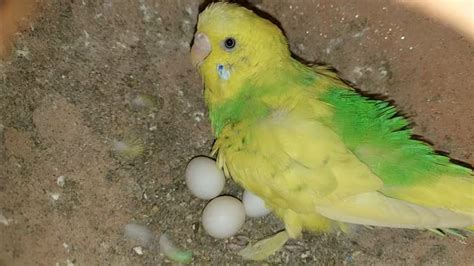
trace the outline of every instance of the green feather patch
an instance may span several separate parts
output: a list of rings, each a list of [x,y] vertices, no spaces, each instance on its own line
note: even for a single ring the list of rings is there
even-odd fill
[[[222,130],[226,125],[233,124],[244,120],[251,122],[263,117],[268,114],[271,107],[264,104],[261,99],[263,96],[276,95],[280,95],[285,93],[288,86],[310,86],[314,84],[316,78],[313,71],[309,68],[301,64],[294,60],[291,61],[292,68],[283,75],[271,72],[267,73],[266,75],[262,74],[258,76],[258,80],[251,80],[245,83],[240,87],[236,96],[215,106],[209,106],[210,118],[216,137],[218,137]],[[266,79],[270,80],[267,82],[261,82]]]
[[[227,101],[223,104],[219,105],[215,108],[210,108],[210,118],[216,137],[218,137],[225,126],[229,124],[233,124],[240,121],[244,118],[249,119],[247,120],[256,119],[265,116],[268,112],[268,107],[258,100],[259,94],[264,90],[250,86],[244,86],[239,94],[234,98]]]
[[[349,149],[389,186],[401,186],[414,184],[420,182],[433,182],[441,175],[470,176],[472,171],[462,166],[452,163],[448,157],[438,154],[425,142],[414,139],[408,121],[401,116],[397,115],[397,110],[387,102],[367,98],[354,91],[337,87],[332,87],[320,97],[320,100],[332,106],[334,114],[326,123],[340,135]]]

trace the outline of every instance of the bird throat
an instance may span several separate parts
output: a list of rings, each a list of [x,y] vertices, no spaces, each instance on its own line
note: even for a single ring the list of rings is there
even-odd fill
[[[239,94],[231,98],[220,104],[217,104],[213,106],[209,106],[209,109],[211,124],[213,128],[215,136],[218,137],[222,130],[225,126],[238,123],[243,121],[251,123],[251,122],[268,114],[270,109],[261,99],[260,95],[254,92],[259,91],[263,91],[251,86],[243,86]]]

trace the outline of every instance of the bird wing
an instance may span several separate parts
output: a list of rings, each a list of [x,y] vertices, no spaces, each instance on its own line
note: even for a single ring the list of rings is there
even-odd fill
[[[219,160],[228,170],[234,179],[246,188],[264,198],[267,204],[276,209],[286,209],[298,213],[316,212],[330,219],[348,223],[407,228],[462,227],[472,224],[472,217],[443,208],[429,207],[385,196],[382,192],[384,185],[382,180],[346,146],[341,137],[332,129],[319,120],[306,117],[300,110],[291,110],[277,109],[249,129],[248,125],[243,124],[225,129],[216,144],[219,149]]]
[[[347,148],[376,175],[383,181],[384,185],[379,191],[381,196],[386,196],[413,204],[434,209],[441,209],[463,214],[470,217],[470,225],[474,224],[474,180],[471,169],[452,163],[448,157],[438,154],[425,142],[413,139],[406,119],[398,115],[396,109],[385,102],[366,98],[333,82],[333,87],[320,96],[320,100],[331,107],[333,115],[324,123],[340,136]],[[461,227],[464,222],[458,224],[450,223],[453,227]],[[438,227],[443,225],[442,218]],[[441,216],[449,217],[443,212]]]

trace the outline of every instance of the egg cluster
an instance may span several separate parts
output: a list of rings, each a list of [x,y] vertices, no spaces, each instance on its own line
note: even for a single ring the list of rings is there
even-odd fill
[[[225,184],[225,178],[222,170],[217,167],[216,163],[213,159],[203,156],[193,158],[188,164],[185,173],[185,178],[187,186],[193,195],[200,199],[211,200],[204,209],[202,216],[202,224],[207,233],[213,237],[218,238],[227,238],[237,233],[244,224],[246,216],[251,217],[260,217],[267,214],[271,211],[266,207],[263,200],[254,194],[245,190],[241,201],[236,198],[229,196],[220,196]]]

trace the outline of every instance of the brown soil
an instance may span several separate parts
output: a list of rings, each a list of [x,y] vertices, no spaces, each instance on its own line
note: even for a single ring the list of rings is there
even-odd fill
[[[155,265],[168,261],[153,247],[145,247],[143,255],[136,254],[132,243],[124,238],[124,226],[129,223],[145,225],[158,235],[164,232],[170,233],[178,244],[194,251],[194,263],[243,263],[236,251],[248,242],[265,237],[282,228],[282,224],[273,216],[248,220],[237,238],[216,240],[206,234],[199,225],[200,214],[206,203],[191,196],[183,181],[183,174],[187,161],[196,155],[209,153],[212,138],[202,97],[201,81],[189,61],[189,44],[192,38],[200,1],[168,0],[110,1],[69,0],[44,6],[42,16],[29,31],[20,35],[11,58],[0,63],[0,219],[0,265],[45,265],[74,263],[78,265]],[[386,1],[304,0],[285,1],[255,0],[254,4],[280,21],[296,54],[309,61],[321,61],[334,65],[344,77],[366,92],[381,94],[392,100],[414,123],[415,131],[458,160],[474,164],[474,80],[472,76],[473,45],[456,32],[436,21]],[[425,231],[359,228],[353,235],[334,234],[306,235],[301,239],[290,241],[281,251],[268,259],[268,263],[369,264],[421,265],[426,264],[474,265],[474,237],[463,240],[453,237],[441,237]],[[116,156],[111,150],[114,140],[140,138],[146,147],[143,155],[132,160]],[[157,101],[157,108],[141,110],[131,108],[130,102],[137,95],[149,95]],[[229,181],[225,192],[239,196],[240,188]],[[64,186],[56,184],[59,176],[65,176]]]

